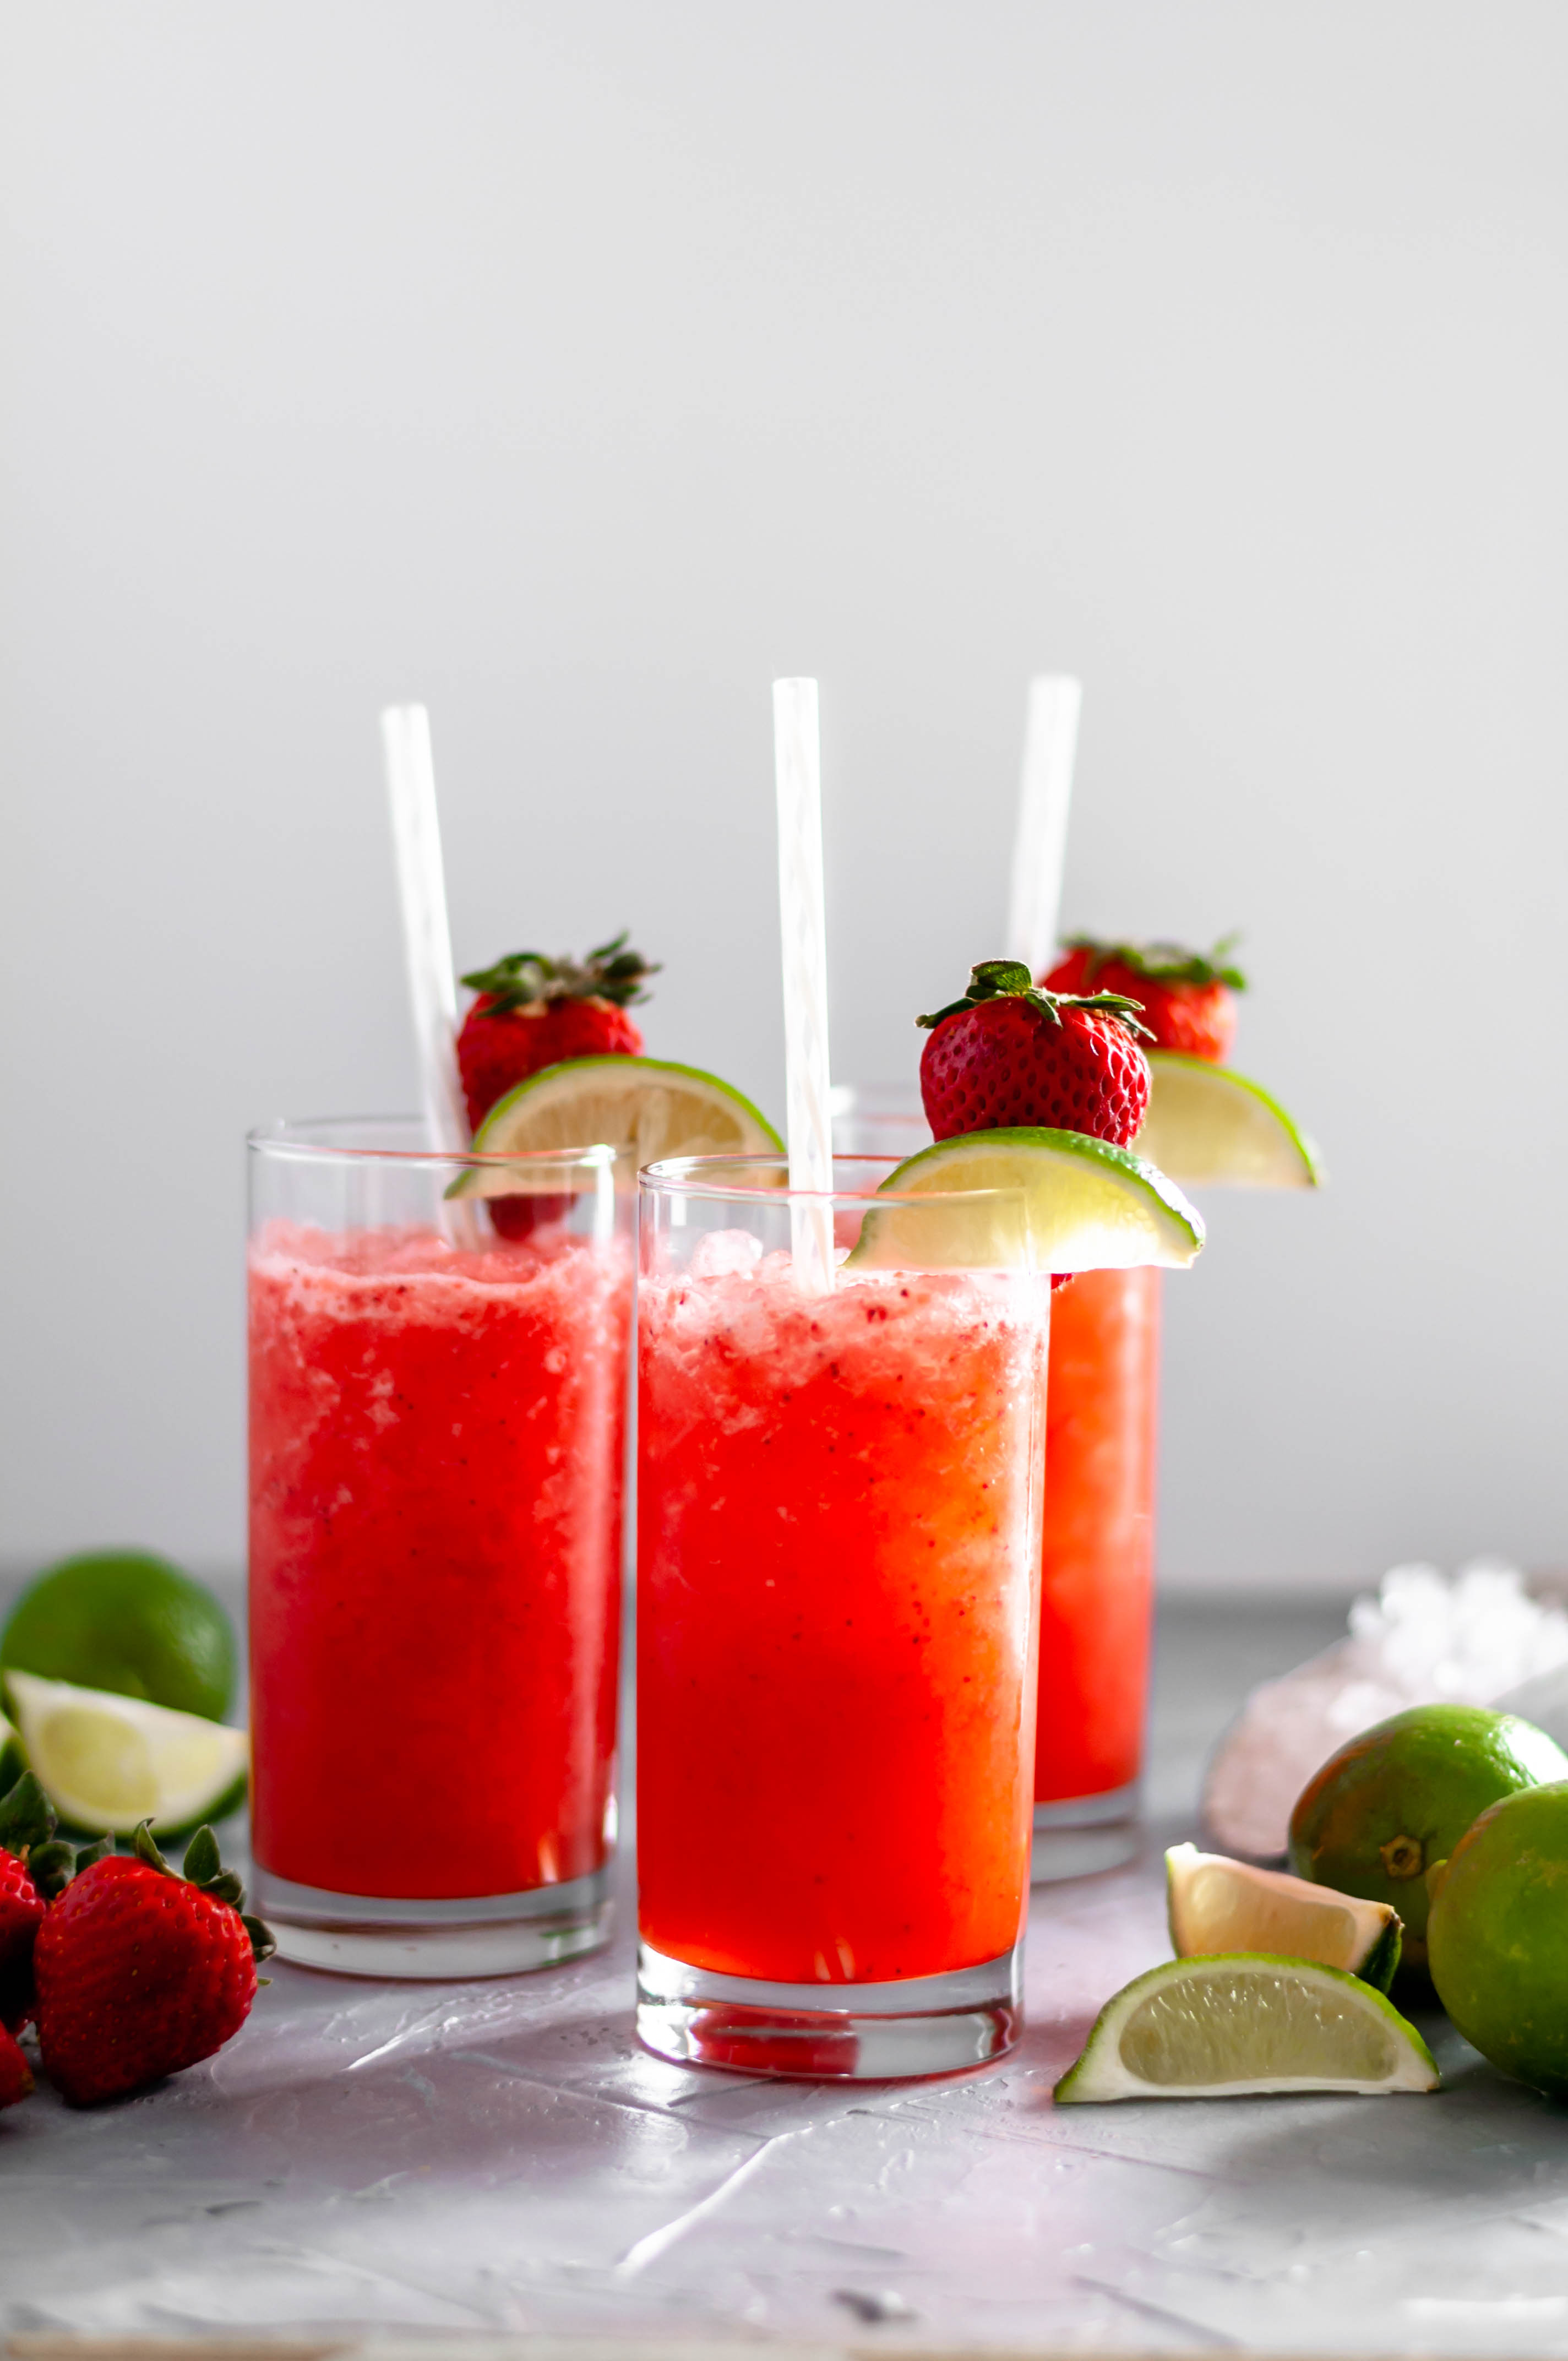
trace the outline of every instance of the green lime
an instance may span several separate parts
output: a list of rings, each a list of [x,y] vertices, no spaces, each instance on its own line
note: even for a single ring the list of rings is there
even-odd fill
[[[1136,1150],[1187,1186],[1218,1185],[1274,1188],[1311,1188],[1321,1185],[1323,1177],[1317,1149],[1284,1110],[1261,1086],[1212,1061],[1175,1052],[1147,1049],[1152,1088],[1148,1110],[1135,1144]]]
[[[1409,1708],[1355,1737],[1321,1766],[1296,1802],[1289,1829],[1289,1864],[1297,1874],[1324,1886],[1392,1905],[1404,1921],[1404,1962],[1425,1968],[1428,1903],[1425,1872],[1450,1855],[1477,1816],[1508,1794],[1568,1776],[1568,1757],[1545,1733],[1519,1717],[1469,1705],[1436,1704]]]
[[[776,1154],[782,1151],[780,1137],[751,1103],[732,1087],[701,1070],[643,1057],[608,1055],[561,1061],[525,1079],[489,1110],[474,1138],[477,1154],[515,1155],[524,1151],[569,1153],[601,1144],[634,1153],[637,1167],[675,1156]],[[448,1196],[484,1197],[529,1193],[526,1173],[513,1168],[477,1168],[462,1175],[448,1190]],[[560,1191],[560,1175],[539,1174],[533,1185],[543,1194]]]
[[[1431,1974],[1440,1998],[1457,2029],[1497,2068],[1557,2099],[1568,2098],[1568,2015],[1563,2002],[1563,1961],[1568,1954],[1568,1780],[1516,1791],[1485,1811],[1461,1839],[1445,1866],[1433,1878],[1428,1926]]]
[[[1332,2091],[1375,2094],[1437,2089],[1438,2072],[1422,2039],[1378,1990],[1349,1974],[1309,1961],[1246,1954],[1175,1960],[1156,1968],[1124,1988],[1101,2012],[1080,2059],[1054,2090],[1056,2104]]]
[[[228,1708],[235,1683],[236,1652],[232,1624],[223,1606],[209,1591],[167,1561],[149,1553],[122,1550],[84,1554],[63,1561],[39,1576],[16,1602],[0,1637],[0,1667],[151,1701],[172,1709],[220,1720]]]
[[[1387,1993],[1400,1959],[1401,1926],[1398,1914],[1387,1905],[1338,1894],[1290,1875],[1218,1855],[1203,1853],[1189,1842],[1167,1850],[1168,1919],[1173,1950],[1179,1957],[1256,1953],[1306,1960],[1352,1973]]]
[[[202,1716],[170,1710],[142,1699],[47,1680],[10,1670],[5,1684],[33,1769],[64,1824],[93,1834],[129,1834],[146,1818],[160,1832],[176,1832],[225,1817],[244,1800],[248,1767],[248,1736]]]
[[[1172,1182],[1139,1156],[1080,1133],[1047,1127],[1016,1127],[966,1134],[927,1147],[897,1167],[877,1192],[894,1198],[958,1192],[944,1207],[872,1202],[848,1264],[856,1268],[1005,1268],[1019,1265],[1054,1273],[1154,1265],[1183,1268],[1194,1260],[1205,1237],[1201,1218]]]

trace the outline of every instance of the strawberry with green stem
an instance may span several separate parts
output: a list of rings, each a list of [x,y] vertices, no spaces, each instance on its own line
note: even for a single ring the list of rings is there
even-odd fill
[[[0,2028],[14,2036],[34,2013],[33,1951],[50,1898],[69,1878],[74,1856],[70,1846],[55,1839],[57,1816],[40,1783],[29,1770],[0,1799]]]
[[[468,972],[461,981],[478,994],[465,1018],[456,1044],[459,1066],[471,1128],[476,1128],[497,1102],[528,1077],[548,1066],[576,1058],[619,1054],[641,1055],[643,1036],[626,1011],[647,998],[646,979],[659,971],[629,945],[625,930],[579,961],[529,951],[508,955],[488,969]]]
[[[963,997],[916,1022],[931,1032],[921,1060],[921,1092],[927,1117],[936,1139],[1021,1126],[1072,1130],[1124,1147],[1136,1135],[1148,1104],[1151,1074],[1138,1040],[1146,1031],[1134,1001],[1117,994],[1064,994],[1036,988],[1023,962],[995,959],[976,964]]]
[[[243,1892],[237,1876],[224,1869],[211,1828],[198,1828],[185,1853],[182,1876],[167,1863],[145,1822],[137,1829],[131,1856],[114,1853],[107,1839],[80,1857],[77,1874],[49,1908],[33,1947],[37,2026],[45,2070],[70,2103],[85,2106],[127,2094],[212,2055],[227,2042],[248,2015],[258,1985],[257,1967],[275,1948],[266,1927],[242,1915]]]
[[[1068,939],[1063,955],[1042,980],[1047,991],[1068,994],[1102,992],[1125,996],[1136,1004],[1153,1047],[1222,1063],[1233,1045],[1236,1021],[1235,994],[1247,987],[1232,957],[1238,937],[1223,938],[1207,954],[1168,942],[1134,943],[1104,941],[1086,935]]]

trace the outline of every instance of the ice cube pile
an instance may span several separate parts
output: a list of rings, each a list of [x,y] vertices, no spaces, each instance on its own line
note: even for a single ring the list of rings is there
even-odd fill
[[[1487,1559],[1464,1567],[1452,1581],[1430,1565],[1401,1565],[1385,1576],[1376,1595],[1354,1602],[1346,1638],[1292,1672],[1255,1689],[1216,1750],[1206,1774],[1202,1802],[1204,1826],[1221,1850],[1260,1861],[1284,1855],[1292,1805],[1311,1773],[1348,1738],[1409,1706],[1445,1699],[1519,1709],[1568,1744],[1568,1617],[1560,1607],[1531,1596],[1519,1569]]]

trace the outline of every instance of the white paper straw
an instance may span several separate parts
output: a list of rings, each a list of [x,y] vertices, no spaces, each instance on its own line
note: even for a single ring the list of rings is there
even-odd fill
[[[792,1206],[792,1248],[796,1282],[806,1292],[825,1292],[832,1284],[832,1175],[825,896],[822,847],[817,684],[810,678],[774,682],[773,701],[786,1068],[786,1112],[790,1189],[819,1192],[825,1202]]]
[[[433,1148],[442,1153],[465,1153],[471,1145],[455,1059],[456,994],[444,875],[428,711],[422,704],[384,708],[381,724],[422,1105]]]
[[[1081,698],[1080,681],[1069,675],[1039,675],[1031,680],[1012,873],[1005,955],[1025,962],[1036,979],[1055,961],[1068,826]]]
[[[456,1057],[456,996],[440,838],[428,711],[422,704],[383,709],[381,725],[422,1107],[432,1148],[442,1154],[464,1154],[471,1144]],[[472,1249],[481,1243],[479,1222],[472,1205],[442,1200],[437,1208],[437,1224],[450,1245]]]

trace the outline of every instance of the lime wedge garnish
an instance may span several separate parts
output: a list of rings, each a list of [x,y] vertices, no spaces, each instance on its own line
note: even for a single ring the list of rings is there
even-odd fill
[[[4,1714],[0,1712],[0,1796],[4,1796],[27,1767],[26,1757],[18,1734]]]
[[[959,1200],[939,1208],[872,1202],[849,1263],[852,1268],[1014,1268],[1021,1259],[1036,1271],[1065,1272],[1154,1265],[1180,1268],[1192,1263],[1204,1240],[1202,1218],[1170,1180],[1140,1156],[1075,1132],[1043,1127],[1002,1129],[960,1136],[927,1148],[896,1168],[877,1192],[898,1195],[986,1191],[1013,1193]]]
[[[1127,1984],[1101,2012],[1080,2059],[1055,2090],[1056,2103],[1321,2092],[1379,2094],[1435,2090],[1440,2077],[1425,2043],[1379,1991],[1352,1975],[1308,1961],[1252,1953],[1170,1960]]]
[[[93,1833],[127,1833],[149,1817],[157,1829],[176,1831],[221,1817],[243,1798],[248,1766],[247,1733],[137,1698],[74,1686],[13,1671],[5,1675],[5,1686],[31,1766],[64,1822]]]
[[[1212,1061],[1169,1051],[1148,1050],[1152,1086],[1149,1108],[1135,1142],[1135,1149],[1188,1186],[1216,1185],[1307,1189],[1321,1185],[1323,1176],[1318,1150],[1278,1104],[1257,1084]]]
[[[636,1168],[664,1158],[714,1154],[734,1156],[782,1152],[783,1144],[774,1129],[745,1096],[709,1072],[683,1065],[642,1057],[609,1055],[562,1061],[528,1077],[488,1111],[475,1137],[475,1150],[486,1154],[516,1154],[527,1151],[578,1151],[600,1144],[633,1153]],[[541,1173],[531,1181],[526,1170],[475,1168],[463,1174],[447,1191],[449,1196],[488,1196],[560,1191],[561,1177]]]
[[[1401,1920],[1391,1905],[1333,1892],[1295,1876],[1201,1851],[1188,1842],[1166,1851],[1168,1920],[1172,1947],[1179,1957],[1249,1952],[1302,1959],[1354,1974],[1387,1993],[1400,1956]]]

